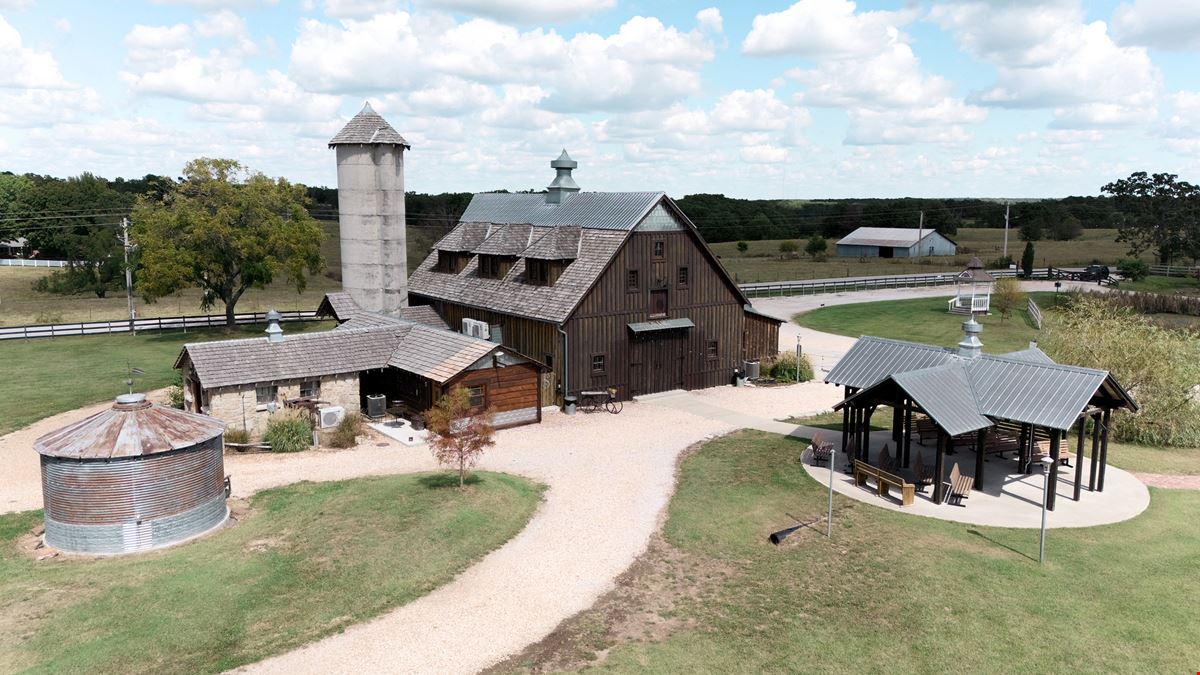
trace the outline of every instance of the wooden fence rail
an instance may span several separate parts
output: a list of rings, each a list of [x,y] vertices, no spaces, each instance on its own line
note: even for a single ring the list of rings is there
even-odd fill
[[[1042,313],[1040,308],[1033,298],[1029,296],[1027,306],[1027,312],[1029,316],[1038,330],[1042,329]]]
[[[131,331],[130,321],[126,320],[27,325],[5,327],[0,325],[0,340],[13,339],[47,338],[71,336],[122,333]],[[224,314],[135,319],[132,326],[136,331],[184,330],[191,328],[222,327],[227,324]],[[281,321],[307,321],[316,320],[315,311],[281,311]],[[266,323],[265,312],[235,314],[235,323],[240,325]]]
[[[1149,265],[1150,275],[1163,276],[1195,276],[1200,273],[1200,266],[1164,265],[1153,264]]]
[[[748,297],[765,297],[812,294],[894,288],[922,287],[953,284],[957,273],[947,272],[941,273],[824,279],[770,282],[744,283],[739,286]],[[1033,270],[1032,279],[1052,279],[1052,268],[1042,268]],[[991,275],[997,278],[1020,276],[1017,270],[988,270]]]

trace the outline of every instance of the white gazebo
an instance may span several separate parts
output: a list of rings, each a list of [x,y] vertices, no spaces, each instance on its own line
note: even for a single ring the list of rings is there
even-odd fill
[[[955,276],[956,295],[948,301],[948,312],[961,314],[990,313],[990,297],[995,279],[992,275],[985,271],[982,261],[977,257],[973,257],[964,271]]]

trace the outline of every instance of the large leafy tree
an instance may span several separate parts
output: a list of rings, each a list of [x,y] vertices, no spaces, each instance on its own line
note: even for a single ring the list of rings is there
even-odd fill
[[[305,288],[308,274],[318,273],[324,264],[319,251],[324,232],[306,210],[307,199],[304,186],[250,171],[235,160],[200,158],[186,164],[182,181],[163,193],[163,197],[140,196],[133,211],[133,234],[140,251],[141,273],[137,290],[149,301],[190,286],[202,289],[201,308],[207,310],[219,302],[224,304],[227,325],[234,325],[235,305],[248,288],[263,288],[281,274],[299,292]]]
[[[1136,172],[1126,178],[1104,185],[1101,191],[1112,197],[1118,209],[1124,216],[1119,225],[1118,241],[1129,243],[1131,255],[1137,255],[1152,248],[1159,262],[1167,264],[1180,255],[1199,256],[1200,249],[1200,187],[1178,179],[1175,174]]]

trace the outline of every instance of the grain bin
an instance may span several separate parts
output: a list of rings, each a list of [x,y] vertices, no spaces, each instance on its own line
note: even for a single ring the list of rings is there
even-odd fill
[[[65,551],[104,554],[128,553],[170,545],[206,532],[222,524],[228,517],[223,459],[223,423],[211,417],[151,404],[143,394],[119,395],[111,408],[38,438],[33,444],[41,459],[46,544]]]

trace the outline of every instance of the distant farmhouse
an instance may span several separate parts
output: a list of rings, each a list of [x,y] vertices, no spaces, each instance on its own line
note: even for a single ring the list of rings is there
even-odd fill
[[[504,344],[547,365],[552,371],[543,383],[545,400],[583,391],[615,388],[620,398],[674,389],[696,389],[729,383],[742,362],[776,355],[780,320],[757,313],[682,211],[663,192],[581,192],[571,175],[577,164],[564,152],[550,164],[557,174],[545,194],[475,194],[456,228],[434,245],[433,250],[409,278],[410,303],[431,305],[451,327],[473,320]]]
[[[951,256],[956,254],[956,243],[932,229],[860,227],[836,243],[837,256],[846,257],[914,258],[921,256]]]
[[[230,426],[261,434],[270,415],[281,406],[310,404],[345,411],[369,409],[369,401],[385,400],[387,409],[406,416],[422,412],[453,388],[466,387],[476,408],[494,407],[500,426],[540,421],[542,406],[561,403],[564,396],[586,390],[615,389],[619,398],[679,388],[692,389],[728,384],[744,362],[776,355],[780,320],[756,312],[681,210],[662,192],[580,192],[571,175],[577,164],[564,152],[550,164],[558,173],[545,194],[478,194],[457,224],[409,278],[406,268],[403,156],[408,142],[367,105],[329,142],[337,156],[343,291],[326,296],[317,313],[340,323],[333,331],[284,336],[277,322],[268,327],[268,337],[184,345],[175,365],[183,373],[185,408],[218,416]]]

